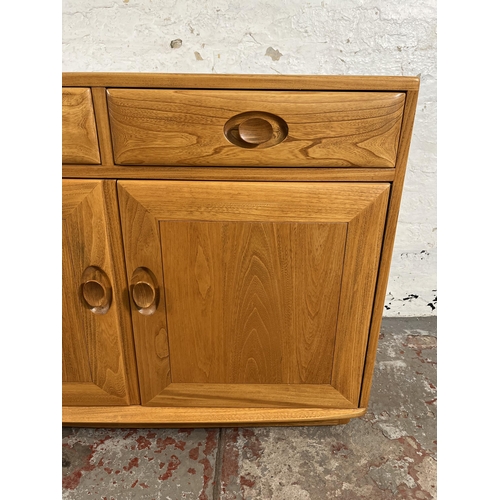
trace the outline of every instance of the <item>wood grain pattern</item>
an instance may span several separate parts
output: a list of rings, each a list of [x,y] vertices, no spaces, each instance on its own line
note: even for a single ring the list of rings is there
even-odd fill
[[[236,88],[245,89],[278,90],[282,89],[297,90],[324,90],[395,91],[418,90],[420,78],[407,76],[315,75],[282,75],[278,77],[274,75],[250,74],[240,75],[194,74],[156,73],[118,73],[95,72],[89,73],[68,72],[62,74],[62,86],[76,86],[123,87],[139,88],[224,89]]]
[[[139,370],[149,377],[144,384],[151,389],[144,404],[169,387],[171,382],[248,383],[276,384],[333,381],[333,386],[354,404],[352,393],[359,394],[368,327],[374,282],[378,266],[379,246],[383,230],[389,185],[380,183],[273,183],[153,181],[118,181],[126,248],[131,248],[132,265],[127,252],[127,267],[145,266],[162,272],[167,315],[172,370],[170,380],[147,368],[154,361],[153,334],[145,328],[135,339],[144,345],[138,351]],[[340,340],[335,340],[338,288],[342,272],[341,295],[346,310],[339,313]],[[335,345],[332,378],[325,379],[326,369],[331,370],[333,341]],[[348,245],[344,255],[345,225]],[[342,271],[342,260],[347,273]]]
[[[294,222],[348,222],[372,204],[374,200],[390,186],[385,183],[312,183],[292,182],[288,183],[272,182],[261,183],[251,182],[222,182],[214,181],[209,183],[201,181],[140,181],[118,181],[118,187],[140,202],[146,214],[154,214],[155,219],[164,220],[232,221],[245,222],[269,221]],[[122,209],[122,219],[129,216]]]
[[[322,182],[327,181],[374,182],[384,182],[393,181],[395,174],[395,169],[359,168],[353,168],[345,169],[324,167],[320,168],[288,168],[284,167],[272,168],[265,167],[251,168],[212,167],[208,169],[204,167],[164,167],[126,166],[86,166],[62,165],[62,178],[106,178],[148,180],[227,180],[266,181],[279,181],[283,182],[296,181]]]
[[[160,223],[173,382],[239,383],[244,384],[259,383],[264,384],[295,383],[326,384],[330,382],[334,339],[341,280],[346,224],[263,223],[173,221]]]
[[[158,225],[154,216],[145,209],[143,205],[125,191],[119,183],[118,190],[123,240],[128,281],[129,285],[133,283],[134,274],[138,268],[145,268],[157,280],[160,296],[154,314],[148,315],[142,314],[131,298],[131,309],[134,332],[135,347],[141,399],[142,404],[147,403],[171,382],[170,361],[163,280],[163,273]],[[130,287],[129,294],[133,294]]]
[[[113,165],[113,156],[111,136],[109,122],[109,117],[107,105],[107,100],[106,89],[102,87],[95,87],[91,88],[93,104],[94,102],[95,117],[99,142],[99,146],[101,162],[102,165]]]
[[[396,177],[392,185],[391,194],[384,237],[374,305],[367,350],[359,406],[367,406],[369,399],[376,357],[378,341],[381,326],[387,286],[389,278],[393,249],[402,194],[412,131],[417,104],[418,94],[418,89],[408,93],[403,123],[402,134],[397,163]]]
[[[62,88],[62,157],[63,163],[75,164],[99,164],[100,160],[95,121],[90,89],[86,88]]]
[[[385,224],[387,204],[389,195],[389,185],[369,207],[349,222],[339,313],[332,376],[332,385],[336,388],[350,401],[357,404],[359,396],[364,367],[364,362],[379,264],[382,239]]]
[[[89,195],[92,191],[100,185],[102,181],[96,180],[75,180],[67,181],[63,180],[62,189],[62,216],[63,220],[67,219],[81,204]]]
[[[119,164],[227,166],[261,166],[394,167],[395,163],[405,97],[405,93],[369,92],[300,92],[216,91],[132,89],[108,89],[108,104],[115,162]],[[268,149],[239,147],[229,142],[223,133],[225,124],[236,115],[254,111],[269,113],[277,116],[286,122],[288,134],[282,142]]]
[[[291,425],[295,426],[312,425],[334,425],[347,423],[348,419],[363,416],[366,412],[366,408],[343,409],[309,408],[230,408],[154,407],[136,406],[114,407],[73,407],[64,406],[62,414],[63,425],[68,426],[97,427],[150,427],[154,428],[171,427],[175,428],[192,427],[215,427]]]
[[[62,234],[63,242],[62,251],[63,255],[62,270],[62,282],[63,286],[62,295],[62,378],[63,383],[71,381],[78,382],[91,382],[92,380],[89,363],[89,357],[87,349],[85,333],[80,325],[79,318],[80,309],[78,303],[77,291],[80,284],[75,278],[73,271],[74,267],[71,252],[71,242],[68,238],[68,230],[64,221]]]
[[[230,384],[176,383],[172,383],[147,404],[148,406],[191,407],[210,407],[214,408],[225,407],[235,408],[240,407],[246,408],[269,407],[282,407],[345,408],[356,408],[357,404],[350,402],[329,384]]]
[[[83,382],[69,381],[63,383],[63,395],[62,397],[63,405],[68,406],[121,406],[125,404],[123,397],[115,396],[92,382]]]
[[[80,404],[83,400],[90,404],[129,404],[134,395],[133,385],[134,379],[132,367],[133,357],[124,348],[124,336],[131,333],[126,323],[127,304],[122,302],[117,284],[117,275],[124,272],[113,251],[119,234],[116,227],[110,227],[110,205],[116,204],[115,181],[80,181],[64,180],[63,185],[63,202],[68,202],[64,210],[63,271],[66,319],[63,323],[63,344],[66,373],[63,377],[63,404]],[[86,305],[81,296],[82,275],[89,266],[96,266],[106,273],[114,291],[112,304],[106,314],[96,315]],[[79,363],[85,366],[85,377],[67,366],[73,366],[76,355]],[[92,383],[88,380],[87,365],[89,367]],[[81,345],[85,339],[85,351]],[[95,385],[99,390],[88,388]]]
[[[294,383],[329,383],[331,378],[334,344],[338,319],[338,313],[345,255],[345,243],[349,223],[345,224],[309,224],[295,225],[296,228],[301,227],[301,232],[297,231],[296,258],[292,268],[295,278],[295,286],[296,296],[293,301],[294,337],[283,350],[283,357],[288,358],[295,349],[297,358],[297,369],[288,380]]]
[[[119,211],[116,181],[105,181],[102,186],[104,194],[105,210],[108,226],[108,242],[111,260],[113,264],[112,272],[114,287],[114,298],[116,306],[116,314],[121,334],[120,338],[128,392],[129,404],[136,404],[140,402],[138,378],[131,318],[129,297],[127,291],[127,280],[122,236],[121,231],[121,223]]]

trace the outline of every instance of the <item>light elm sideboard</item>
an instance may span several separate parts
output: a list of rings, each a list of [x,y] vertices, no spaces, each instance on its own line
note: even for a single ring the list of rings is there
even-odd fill
[[[418,77],[135,74],[113,73],[64,73],[62,94],[63,204],[63,424],[72,426],[167,427],[286,425],[335,425],[363,415],[367,408],[419,86]]]

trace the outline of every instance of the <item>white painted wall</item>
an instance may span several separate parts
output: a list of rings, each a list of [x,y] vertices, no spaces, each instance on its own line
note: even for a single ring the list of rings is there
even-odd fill
[[[436,200],[436,0],[346,0],[305,2],[298,0],[251,1],[229,0],[63,0],[63,71],[104,71],[149,72],[383,75],[421,75],[421,88],[386,302],[385,316],[415,316],[436,314]]]

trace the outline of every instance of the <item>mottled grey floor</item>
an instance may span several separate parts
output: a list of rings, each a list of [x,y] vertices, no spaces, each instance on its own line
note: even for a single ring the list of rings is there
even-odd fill
[[[225,499],[285,500],[370,499],[435,499],[436,493],[436,317],[430,318],[384,318],[369,408],[366,415],[343,426],[327,427],[288,427],[217,429],[63,429],[63,499],[136,500]]]

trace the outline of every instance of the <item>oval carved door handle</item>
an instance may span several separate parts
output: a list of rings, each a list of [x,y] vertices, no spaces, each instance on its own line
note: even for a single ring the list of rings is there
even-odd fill
[[[131,279],[131,296],[134,303],[140,313],[144,315],[151,315],[156,311],[159,300],[159,290],[157,281],[153,273],[148,268],[142,267],[138,267],[134,272]]]
[[[252,144],[261,144],[270,140],[273,136],[273,127],[268,121],[262,118],[257,117],[255,118],[251,118],[240,123],[238,129],[240,137],[246,142]]]
[[[96,314],[104,314],[108,311],[111,304],[112,294],[111,284],[109,279],[104,271],[98,267],[94,266],[90,266],[84,270],[82,277],[81,294],[86,307]]]
[[[271,147],[276,145],[283,141],[288,135],[288,127],[285,121],[279,116],[269,113],[261,111],[251,111],[242,113],[234,116],[227,121],[224,127],[224,134],[228,141],[237,146],[247,149],[262,149]]]
[[[151,306],[155,300],[156,293],[153,285],[145,281],[140,281],[132,285],[132,295],[134,302],[138,308],[147,308]]]
[[[82,291],[83,295],[88,304],[92,307],[103,307],[106,303],[106,290],[102,284],[95,280],[89,280],[85,282],[84,281]]]

